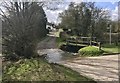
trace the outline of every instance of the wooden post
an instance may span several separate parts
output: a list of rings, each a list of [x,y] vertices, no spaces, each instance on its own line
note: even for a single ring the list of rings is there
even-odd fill
[[[76,40],[76,47],[77,45],[77,38],[75,38]]]
[[[92,46],[92,37],[90,37],[90,46]]]
[[[90,39],[90,46],[92,46],[92,41]]]
[[[98,42],[99,48],[100,51],[101,49],[101,44],[102,43]]]
[[[68,45],[68,39],[66,39],[66,45]]]

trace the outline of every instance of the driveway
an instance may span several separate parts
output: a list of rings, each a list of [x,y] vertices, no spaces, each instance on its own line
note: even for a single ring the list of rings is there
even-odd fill
[[[68,60],[60,62],[60,64],[61,64],[74,70],[78,72],[82,75],[87,77],[92,78],[96,81],[117,81],[119,80],[118,69],[118,55],[106,55],[108,56],[93,57],[87,57],[83,58],[83,56],[81,59],[81,57],[70,60]]]

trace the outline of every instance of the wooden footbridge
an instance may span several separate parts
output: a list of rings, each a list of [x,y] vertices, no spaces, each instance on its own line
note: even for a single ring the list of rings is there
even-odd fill
[[[80,38],[76,37],[78,38],[68,38],[66,39],[66,43],[61,46],[60,49],[65,51],[77,53],[79,49],[80,49],[87,46],[91,45],[94,46],[98,46],[100,51],[101,49],[101,47],[100,42],[96,42],[96,38],[95,37],[91,38],[94,40],[92,42],[90,37],[78,37]]]
[[[77,37],[75,38],[67,38],[66,41],[66,45],[70,45],[79,46],[86,46],[91,45],[96,46],[100,46],[100,42],[98,42],[96,41],[96,37],[93,37],[91,42],[91,37]]]

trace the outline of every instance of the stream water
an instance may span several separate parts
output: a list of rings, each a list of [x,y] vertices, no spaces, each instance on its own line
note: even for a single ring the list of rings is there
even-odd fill
[[[65,52],[59,49],[41,49],[43,50],[38,50],[38,53],[42,55],[42,54],[46,54],[45,57],[46,61],[47,59],[49,63],[59,63],[61,61],[74,58],[78,56],[74,53]]]

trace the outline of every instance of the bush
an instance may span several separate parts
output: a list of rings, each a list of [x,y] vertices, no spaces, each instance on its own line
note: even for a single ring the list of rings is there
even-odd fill
[[[41,39],[46,36],[47,33],[46,26],[47,19],[44,11],[42,7],[43,6],[39,6],[38,3],[31,3],[25,2],[27,3],[20,3],[16,2],[14,3],[15,2],[11,3],[11,6],[3,6],[8,8],[6,9],[10,9],[12,10],[7,13],[10,15],[4,15],[2,19],[3,19],[2,22],[2,53],[5,57],[6,59],[11,60],[16,60],[16,58],[18,59],[22,57],[29,58],[34,57],[32,56],[36,54],[36,46],[40,39]],[[19,6],[21,5],[25,5],[25,9],[24,6]]]
[[[95,46],[89,46],[82,48],[77,52],[82,56],[98,56],[104,53],[103,52],[102,50],[99,50],[99,48]]]

